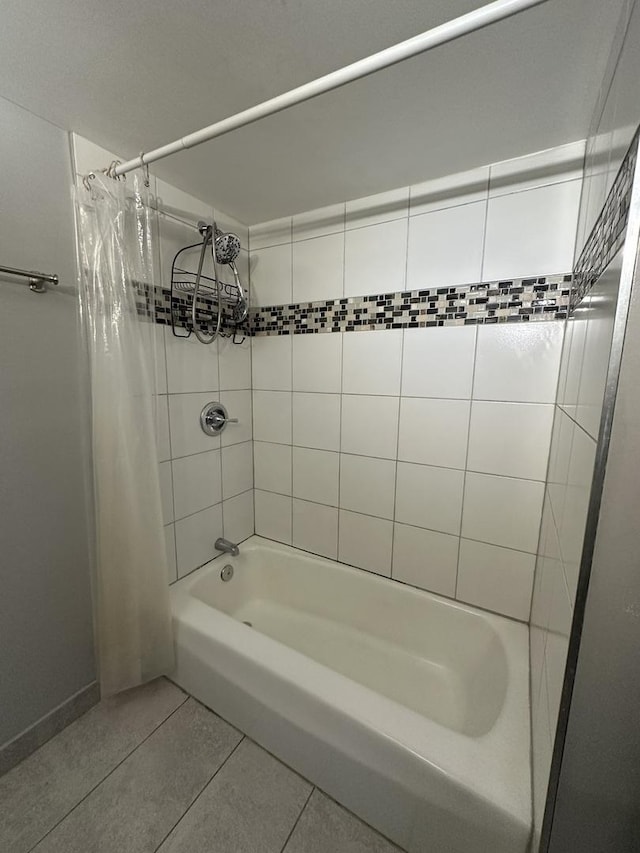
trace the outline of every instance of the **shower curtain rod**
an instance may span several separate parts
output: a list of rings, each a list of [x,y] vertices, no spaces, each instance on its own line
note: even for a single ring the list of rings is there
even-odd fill
[[[231,116],[181,138],[123,163],[115,165],[111,173],[116,177],[140,167],[162,159],[180,151],[194,147],[261,119],[340,87],[427,51],[547,1],[543,0],[498,0],[374,54]]]

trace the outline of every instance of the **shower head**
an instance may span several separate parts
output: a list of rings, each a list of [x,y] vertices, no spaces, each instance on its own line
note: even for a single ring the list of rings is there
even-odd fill
[[[229,232],[225,233],[215,227],[215,239],[214,244],[217,263],[232,264],[235,260],[240,252],[241,246],[240,240],[237,235]]]

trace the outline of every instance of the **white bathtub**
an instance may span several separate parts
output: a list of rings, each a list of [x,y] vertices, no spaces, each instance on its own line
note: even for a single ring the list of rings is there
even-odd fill
[[[411,853],[526,853],[530,829],[529,714],[528,705],[528,638],[526,626],[254,536],[242,545],[239,558],[219,557],[171,587],[177,654],[174,681]],[[234,567],[234,578],[223,583],[219,572],[227,563]]]

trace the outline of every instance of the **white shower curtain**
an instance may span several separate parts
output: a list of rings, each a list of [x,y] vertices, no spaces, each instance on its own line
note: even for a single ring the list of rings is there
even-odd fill
[[[121,181],[98,174],[88,188],[81,183],[75,192],[79,236],[80,308],[90,361],[93,469],[95,508],[95,611],[100,685],[105,696],[169,672],[174,664],[166,556],[155,436],[153,346],[153,318],[144,319],[137,314],[134,282],[154,282],[151,207],[141,174],[136,173]]]

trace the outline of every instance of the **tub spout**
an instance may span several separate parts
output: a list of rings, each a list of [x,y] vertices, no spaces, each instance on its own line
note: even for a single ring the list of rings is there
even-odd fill
[[[239,556],[239,546],[222,537],[221,537],[216,540],[215,545],[216,550],[218,550],[224,553],[228,553],[232,556]]]

